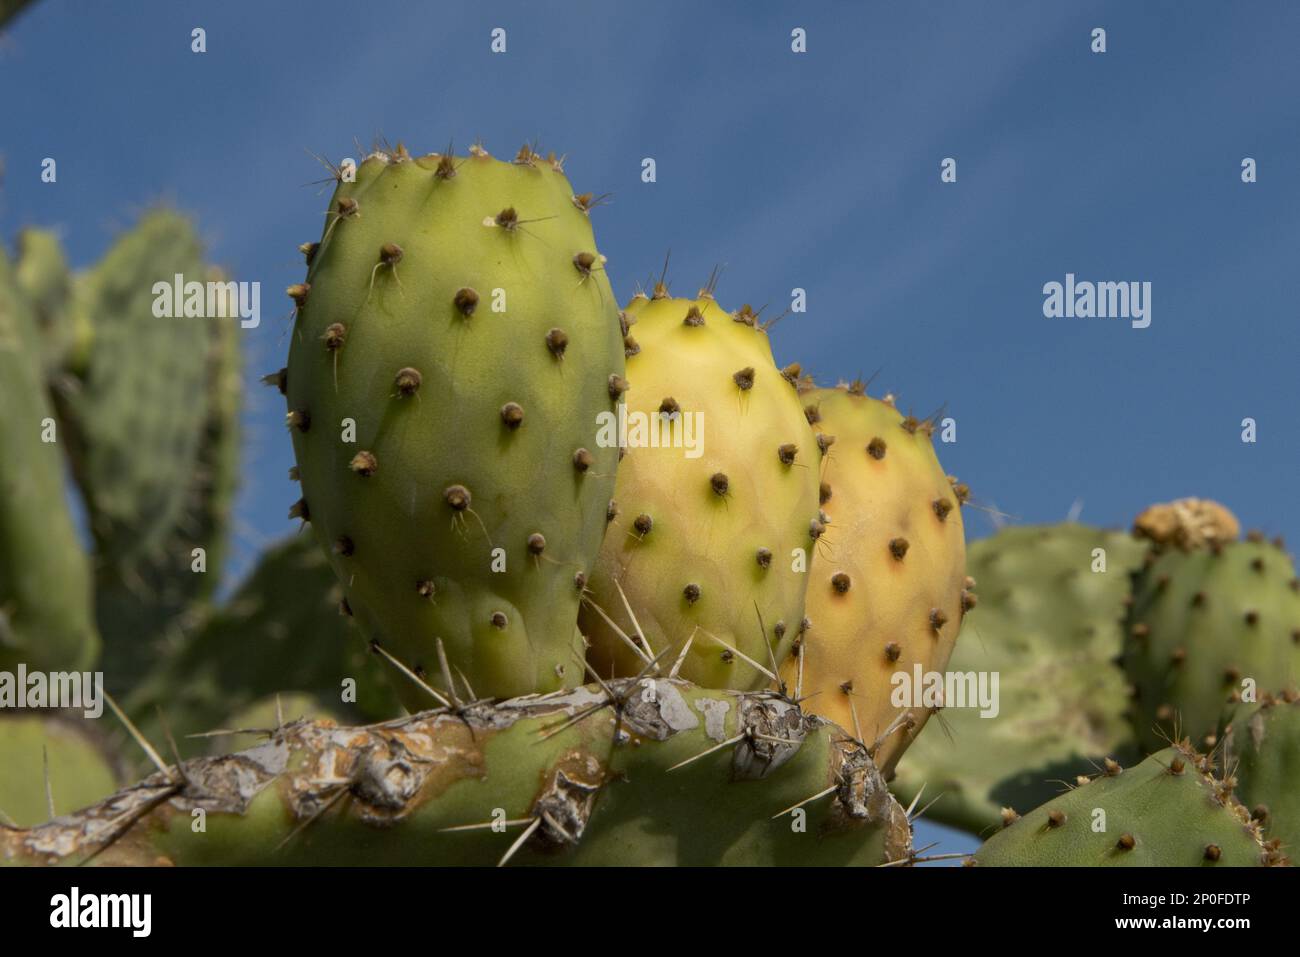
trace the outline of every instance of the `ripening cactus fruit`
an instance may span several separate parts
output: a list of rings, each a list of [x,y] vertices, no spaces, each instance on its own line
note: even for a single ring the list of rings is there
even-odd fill
[[[943,712],[944,734],[934,730],[912,743],[890,787],[906,802],[923,792],[934,799],[925,815],[930,819],[981,834],[1000,822],[1003,807],[1025,812],[1058,794],[1060,783],[1100,767],[1106,757],[1128,759],[1133,737],[1127,714],[1129,695],[1124,673],[1115,663],[1123,648],[1123,624],[1132,573],[1141,567],[1147,548],[1126,533],[1071,523],[1057,525],[1008,527],[969,546],[968,566],[979,602],[963,619],[962,632],[947,668],[949,673],[998,676],[997,713],[985,717],[978,708],[948,708]]]
[[[589,579],[580,623],[591,644],[588,658],[597,675],[634,676],[654,661],[703,687],[749,689],[766,686],[802,625],[808,561],[821,529],[817,505],[819,447],[797,400],[794,371],[776,368],[767,335],[748,306],[730,314],[705,289],[697,299],[673,298],[661,282],[651,298],[639,293],[623,312],[628,384],[626,397],[627,445],[607,514],[608,526],[599,558]]]
[[[1300,694],[1287,693],[1277,696],[1266,693],[1258,705],[1238,705],[1224,735],[1224,762],[1237,779],[1237,796],[1263,828],[1266,837],[1280,841],[1284,851],[1294,859],[1300,855]]]
[[[857,384],[806,391],[802,398],[818,438],[820,493],[826,531],[819,541],[808,588],[807,624],[781,674],[786,684],[808,699],[808,706],[871,745],[879,740],[876,761],[887,776],[933,710],[910,701],[899,707],[892,702],[894,674],[943,672],[971,599],[965,585],[965,544],[961,508],[969,494],[964,486],[946,477],[932,446],[932,423],[899,414],[891,399],[873,399]]]
[[[503,697],[567,687],[584,680],[577,620],[579,597],[600,543],[618,452],[595,443],[598,415],[614,407],[625,367],[616,307],[591,230],[591,196],[575,194],[559,165],[525,148],[513,162],[498,161],[477,147],[466,158],[444,154],[413,158],[400,147],[365,158],[352,181],[341,180],[329,205],[321,242],[303,247],[309,264],[306,281],[289,289],[296,311],[287,370],[270,378],[284,390],[302,495],[290,515],[309,522],[345,588],[347,605],[369,636],[429,682],[464,697]],[[402,684],[413,706],[426,707],[431,699],[412,682]]]
[[[1226,704],[1247,692],[1296,690],[1300,681],[1300,585],[1291,559],[1280,545],[1255,534],[1235,542],[1222,536],[1156,540],[1156,550],[1135,584],[1123,665],[1134,688],[1133,714],[1139,742],[1150,752],[1173,738],[1187,736],[1199,745],[1211,745]]]
[[[1092,778],[1082,778],[1070,790],[1022,817],[1008,814],[1005,826],[986,841],[969,863],[990,866],[1073,866],[1096,867],[1127,866],[1266,866],[1287,863],[1276,844],[1264,840],[1258,823],[1232,794],[1232,781],[1215,777],[1210,759],[1184,742],[1158,752],[1134,767],[1124,768],[1111,760]]]

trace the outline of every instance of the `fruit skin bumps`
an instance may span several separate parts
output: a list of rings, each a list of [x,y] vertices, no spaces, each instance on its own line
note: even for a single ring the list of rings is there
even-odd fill
[[[803,619],[808,560],[822,529],[817,504],[819,445],[802,412],[796,388],[798,367],[776,368],[767,335],[748,306],[728,314],[706,289],[695,299],[672,298],[661,283],[650,297],[638,294],[624,312],[627,360],[627,446],[608,513],[608,531],[588,584],[580,625],[590,644],[588,662],[600,677],[635,675],[660,655],[658,666],[705,687],[750,690],[769,685],[776,663],[786,656]],[[662,441],[656,448],[647,443],[656,428]],[[681,440],[662,439],[670,427]]]
[[[512,163],[495,160],[477,146],[467,158],[445,154],[414,158],[401,148],[365,158],[352,181],[341,180],[328,208],[321,242],[303,247],[310,266],[306,281],[289,289],[297,308],[284,387],[303,496],[290,513],[311,523],[345,589],[346,604],[370,638],[441,690],[465,697],[505,697],[573,686],[584,681],[581,640],[576,628],[579,597],[603,533],[618,451],[595,443],[598,413],[613,408],[623,383],[623,348],[616,308],[591,231],[589,195],[576,195],[558,165],[525,147]],[[404,682],[415,707],[433,703],[414,682]]]
[[[964,531],[960,508],[970,493],[945,475],[932,448],[932,423],[899,414],[891,398],[873,399],[857,384],[805,391],[806,413],[826,451],[821,466],[820,496],[826,524],[810,574],[806,615],[809,622],[791,658],[781,669],[784,682],[807,700],[805,706],[842,726],[868,745],[878,742],[876,762],[887,776],[934,709],[919,702],[915,673],[943,672],[954,645],[963,614],[975,601],[966,588]],[[894,704],[896,675],[906,676],[907,698],[902,706]]]

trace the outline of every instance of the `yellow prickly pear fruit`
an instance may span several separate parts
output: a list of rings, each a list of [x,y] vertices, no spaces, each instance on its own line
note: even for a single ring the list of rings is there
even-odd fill
[[[590,644],[588,661],[600,677],[636,675],[657,657],[659,667],[705,687],[749,690],[767,686],[800,627],[812,547],[821,530],[817,502],[819,447],[802,411],[795,383],[797,370],[776,368],[767,336],[748,307],[729,315],[706,290],[696,299],[670,298],[661,285],[652,299],[639,294],[623,313],[628,386],[620,416],[626,427],[625,453],[618,471],[605,539],[588,583],[580,625]]]
[[[964,532],[961,511],[969,490],[946,477],[932,446],[932,423],[899,414],[890,398],[872,399],[856,384],[805,392],[806,413],[827,451],[821,463],[821,500],[828,526],[817,547],[807,592],[807,626],[781,676],[791,690],[806,698],[806,708],[834,721],[870,746],[878,742],[875,762],[887,775],[934,709],[921,699],[915,673],[943,672],[952,651],[964,612],[975,600],[966,589]]]

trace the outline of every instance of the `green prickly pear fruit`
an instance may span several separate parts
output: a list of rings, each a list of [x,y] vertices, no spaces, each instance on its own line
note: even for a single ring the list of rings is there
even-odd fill
[[[932,446],[932,423],[899,414],[890,396],[881,401],[867,396],[860,382],[831,389],[809,389],[802,397],[824,452],[820,464],[820,496],[827,523],[811,570],[806,613],[809,624],[782,669],[783,682],[809,697],[808,706],[870,744],[879,741],[875,760],[887,776],[933,710],[915,701],[899,706],[894,703],[894,675],[944,671],[969,601],[965,588],[965,544],[961,507],[968,496],[965,488],[946,477]]]
[[[589,662],[598,675],[635,675],[657,656],[683,676],[705,687],[749,689],[764,686],[789,649],[803,619],[807,564],[820,530],[817,505],[818,446],[797,399],[794,370],[780,371],[773,362],[769,340],[749,306],[729,315],[706,289],[696,300],[671,298],[661,283],[652,298],[637,295],[623,313],[628,357],[627,446],[608,514],[608,531],[591,577],[580,623],[590,642]]]
[[[1287,693],[1279,696],[1265,695],[1260,703],[1254,706],[1239,705],[1224,735],[1224,765],[1233,771],[1237,781],[1237,796],[1262,826],[1268,838],[1281,841],[1282,848],[1293,858],[1300,854],[1300,695]]]
[[[0,712],[0,822],[13,827],[28,827],[44,823],[61,814],[68,814],[109,796],[120,783],[117,769],[105,742],[91,727],[90,721],[60,713]]]
[[[1176,503],[1163,507],[1192,518],[1177,525],[1201,530],[1164,538],[1145,532],[1156,544],[1156,550],[1135,584],[1123,665],[1135,689],[1134,717],[1139,743],[1150,752],[1176,736],[1186,736],[1199,743],[1212,743],[1225,706],[1247,689],[1277,691],[1296,690],[1300,681],[1300,586],[1293,563],[1281,546],[1253,534],[1243,541],[1232,541],[1236,520],[1199,521],[1210,510],[1203,504]],[[1151,510],[1137,522],[1140,533],[1151,526]]]
[[[310,522],[345,588],[349,605],[366,634],[446,693],[500,697],[569,687],[584,680],[577,603],[602,536],[618,452],[596,444],[597,415],[613,408],[622,383],[623,353],[615,305],[592,234],[589,196],[576,196],[559,166],[526,148],[513,162],[496,161],[478,147],[466,158],[438,154],[413,159],[402,149],[370,155],[336,190],[305,282],[289,290],[297,305],[286,377],[290,427],[304,496],[292,513]],[[431,702],[413,683],[401,682],[414,708]],[[441,641],[453,685],[448,689],[437,642]]]
[[[1264,841],[1258,824],[1232,794],[1231,783],[1214,777],[1211,761],[1185,742],[1156,753],[1134,767],[1124,768],[1110,760],[1094,779],[1081,778],[1074,788],[1020,818],[1009,814],[1005,827],[988,839],[972,858],[972,864],[991,866],[1073,866],[1096,867],[1127,866],[1255,866],[1287,863],[1274,844]]]
[[[0,446],[5,451],[0,457],[0,671],[12,671],[20,662],[33,670],[83,670],[98,658],[100,641],[94,625],[90,569],[66,505],[63,451],[65,434],[55,421],[35,357],[40,353],[37,328],[26,298],[17,286],[5,253],[0,251]]]
[[[969,546],[968,566],[979,602],[962,621],[962,634],[946,669],[952,674],[998,675],[998,711],[987,718],[976,708],[947,708],[943,713],[944,733],[926,733],[911,745],[890,786],[906,802],[923,792],[934,797],[926,818],[982,834],[999,823],[1003,807],[1023,811],[1037,806],[1058,793],[1060,780],[1071,780],[1100,766],[1107,755],[1126,760],[1133,746],[1127,681],[1115,662],[1123,647],[1123,624],[1132,573],[1141,567],[1147,548],[1126,533],[1069,523],[1047,526],[1008,527]]]

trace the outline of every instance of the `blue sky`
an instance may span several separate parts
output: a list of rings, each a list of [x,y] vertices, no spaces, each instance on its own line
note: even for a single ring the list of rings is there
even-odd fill
[[[1124,527],[1146,503],[1194,493],[1223,500],[1250,526],[1300,539],[1295,473],[1300,462],[1300,337],[1295,283],[1300,249],[1300,57],[1300,5],[1285,2],[999,3],[477,3],[312,3],[80,2],[41,0],[0,41],[1,236],[9,244],[23,224],[60,227],[73,263],[87,266],[148,204],[165,199],[196,215],[214,260],[264,287],[263,326],[247,333],[248,437],[236,570],[246,569],[260,543],[287,533],[290,452],[279,397],[252,384],[285,356],[288,303],[278,292],[304,275],[296,244],[319,237],[326,200],[310,150],[338,159],[379,135],[423,153],[479,139],[495,154],[511,153],[527,138],[564,154],[576,189],[614,193],[594,221],[615,290],[624,299],[671,254],[676,291],[693,293],[717,263],[725,266],[718,299],[730,308],[747,301],[779,314],[796,286],[807,290],[808,310],[772,330],[779,361],[797,360],[824,380],[868,374],[920,415],[944,406],[958,421],[958,442],[939,448],[944,465],[972,486],[978,503],[1020,522],[1058,521],[1079,501],[1084,521]],[[1043,285],[1070,272],[1082,279],[1152,282],[1152,324],[1043,317]],[[918,837],[957,851],[972,843],[928,827]],[[992,531],[990,513],[967,511],[972,537]],[[40,160],[58,159],[58,184],[40,183]],[[791,28],[807,29],[808,53],[790,53]],[[508,53],[489,52],[492,28],[508,30]],[[190,53],[192,27],[206,28],[208,53]],[[1090,53],[1090,30],[1107,29],[1107,53]],[[1255,157],[1260,181],[1242,184],[1240,162]],[[957,159],[957,183],[940,183],[942,158]],[[640,182],[641,159],[656,158],[658,182]],[[1240,442],[1241,421],[1257,419],[1258,443]]]

